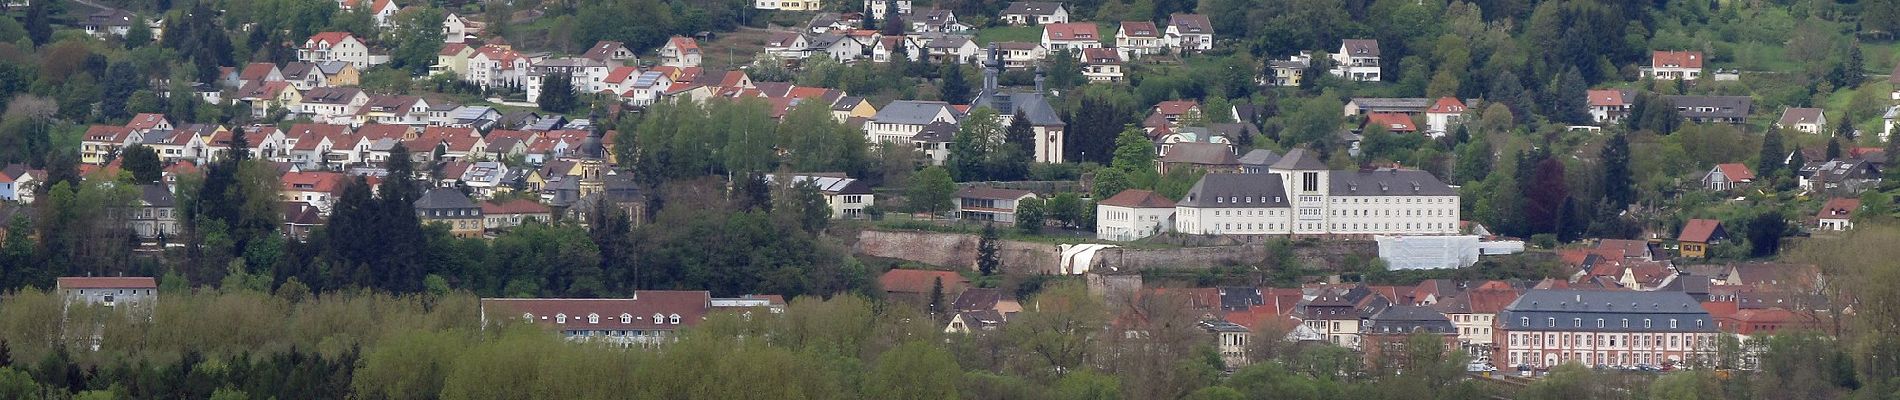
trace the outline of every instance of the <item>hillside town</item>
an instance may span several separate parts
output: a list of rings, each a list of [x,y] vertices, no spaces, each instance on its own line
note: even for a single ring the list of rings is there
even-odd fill
[[[0,247],[0,398],[475,398],[507,392],[525,398],[1361,398],[1528,399],[1875,398],[1900,390],[1900,307],[1885,294],[1898,290],[1900,168],[1887,169],[1900,103],[1900,2],[1645,3],[1345,0],[960,1],[392,0],[17,0],[0,9]]]

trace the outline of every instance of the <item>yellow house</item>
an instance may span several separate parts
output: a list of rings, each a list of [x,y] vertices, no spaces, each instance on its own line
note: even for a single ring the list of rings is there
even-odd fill
[[[326,81],[332,86],[356,86],[360,84],[360,71],[352,65],[346,62],[326,62],[318,64],[318,68],[325,77]]]
[[[1706,258],[1710,246],[1720,244],[1726,235],[1725,231],[1722,227],[1720,221],[1708,219],[1691,219],[1685,225],[1678,238],[1679,251],[1681,256],[1687,258]]]
[[[867,100],[861,97],[849,96],[838,99],[840,100],[832,107],[834,119],[841,123],[853,118],[862,118],[869,119],[874,118],[877,112],[876,108]]]
[[[438,62],[429,69],[431,74],[446,72],[461,76],[467,76],[469,59],[476,54],[475,49],[463,43],[446,43],[438,54]]]

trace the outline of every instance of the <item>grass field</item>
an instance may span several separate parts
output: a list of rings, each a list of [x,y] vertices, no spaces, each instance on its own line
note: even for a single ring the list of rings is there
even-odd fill
[[[1024,26],[1020,27],[1006,26],[981,29],[977,33],[974,39],[979,46],[985,46],[992,42],[1006,42],[1011,41],[1040,43],[1043,28],[1036,26]]]

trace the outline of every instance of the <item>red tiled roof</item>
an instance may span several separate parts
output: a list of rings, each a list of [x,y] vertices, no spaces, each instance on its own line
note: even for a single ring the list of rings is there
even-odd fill
[[[136,130],[149,130],[154,129],[162,123],[167,122],[166,118],[163,114],[153,113],[141,113],[136,115],[128,122],[127,127]]]
[[[633,66],[623,66],[612,69],[604,80],[604,82],[611,83],[618,83],[630,78],[640,72],[638,68]]]
[[[516,199],[505,203],[489,202],[483,202],[481,205],[484,215],[513,214],[551,214],[551,208],[538,202],[524,199]]]
[[[1086,48],[1082,50],[1083,63],[1091,65],[1100,65],[1119,64],[1121,61],[1120,56],[1115,48]]]
[[[1741,182],[1752,181],[1755,177],[1754,173],[1745,165],[1740,163],[1726,163],[1715,166],[1732,182]]]
[[[1818,218],[1839,219],[1845,219],[1851,216],[1854,212],[1860,208],[1861,201],[1856,198],[1830,198],[1823,206],[1817,215]]]
[[[1720,221],[1709,219],[1692,219],[1687,222],[1678,238],[1679,241],[1686,242],[1704,243],[1708,242],[1720,226]]]
[[[880,276],[879,283],[885,292],[928,294],[932,289],[937,279],[942,279],[944,295],[948,298],[961,291],[968,285],[968,280],[955,272],[947,271],[919,270],[909,269],[893,269]]]
[[[1155,106],[1155,112],[1165,116],[1184,115],[1192,109],[1197,109],[1199,105],[1197,101],[1193,100],[1171,100],[1169,101],[1162,101]]]
[[[322,32],[315,34],[308,39],[307,44],[313,43],[318,44],[325,44],[333,46],[352,36],[350,32],[329,31],[331,32]]]
[[[275,64],[267,63],[249,63],[239,75],[239,80],[252,81],[264,79],[268,77],[269,73],[277,68]]]
[[[1462,113],[1466,111],[1466,105],[1455,98],[1451,97],[1441,97],[1435,101],[1433,105],[1427,111],[1427,113]]]
[[[437,55],[444,56],[452,56],[460,54],[470,47],[464,43],[445,43]]]
[[[1103,205],[1136,208],[1175,208],[1175,202],[1151,191],[1134,189],[1127,189],[1097,204]]]
[[[1620,90],[1607,89],[1605,90],[1588,90],[1587,95],[1590,106],[1615,107],[1620,107],[1630,104],[1625,98],[1624,92]]]
[[[1045,25],[1045,34],[1050,40],[1059,41],[1082,40],[1099,40],[1098,26],[1093,23],[1081,22],[1074,23],[1057,23]]]
[[[1122,21],[1120,27],[1120,33],[1126,37],[1136,37],[1159,38],[1161,33],[1156,27],[1155,23],[1148,21]]]
[[[1689,68],[1698,69],[1703,68],[1703,64],[1704,58],[1702,52],[1690,51],[1652,51],[1652,67],[1671,68]]]
[[[1409,116],[1401,113],[1388,113],[1374,112],[1368,114],[1367,124],[1379,126],[1384,128],[1389,132],[1416,132],[1417,128]]]
[[[59,277],[56,286],[60,289],[156,289],[156,280],[151,277]]]
[[[280,179],[283,191],[301,192],[339,193],[344,178],[344,174],[333,172],[287,172]]]
[[[696,41],[690,38],[679,36],[674,36],[668,40],[672,46],[682,50],[698,50],[699,47]]]

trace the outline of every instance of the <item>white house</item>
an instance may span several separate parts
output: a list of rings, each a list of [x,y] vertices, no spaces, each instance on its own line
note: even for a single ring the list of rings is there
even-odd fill
[[[1182,53],[1193,53],[1210,50],[1213,43],[1213,30],[1208,17],[1200,14],[1183,14],[1177,13],[1171,15],[1166,32],[1166,41],[1170,47]]]
[[[304,94],[299,114],[307,116],[314,122],[338,125],[354,125],[358,123],[356,117],[368,100],[368,96],[359,89],[348,87],[323,87],[310,89]]]
[[[1461,124],[1467,108],[1465,104],[1453,97],[1440,97],[1426,112],[1426,134],[1434,138],[1442,137],[1455,126]]]
[[[1002,18],[1006,23],[1017,26],[1030,25],[1041,25],[1070,22],[1069,14],[1063,4],[1058,2],[1011,2],[1007,8],[1002,11]]]
[[[779,178],[789,178],[789,185],[795,187],[799,185],[810,185],[824,196],[830,209],[830,217],[834,219],[862,219],[870,216],[865,210],[874,204],[874,196],[869,185],[859,180],[838,176],[830,176],[799,174],[785,176],[767,175],[768,182],[777,184]]]
[[[1827,120],[1822,109],[1815,108],[1792,107],[1785,110],[1775,126],[1781,129],[1813,134],[1821,133],[1827,126]]]
[[[348,62],[359,70],[364,70],[376,65],[387,63],[390,59],[388,54],[378,54],[365,43],[348,32],[322,32],[312,36],[304,42],[298,53],[298,60],[306,62],[339,61]]]
[[[795,60],[805,58],[809,53],[809,42],[806,36],[800,32],[781,31],[772,33],[765,43],[764,51],[771,56],[784,60]]]
[[[377,25],[381,27],[387,28],[395,26],[393,18],[400,9],[392,0],[375,0],[371,7],[372,16]]]
[[[1381,81],[1380,62],[1380,52],[1377,40],[1367,39],[1345,39],[1339,51],[1331,55],[1334,66],[1331,72],[1336,76],[1340,76],[1355,81]]]
[[[1133,189],[1129,189],[1097,203],[1096,219],[1097,238],[1103,240],[1126,241],[1139,239],[1170,230],[1174,225],[1172,221],[1176,208],[1174,202],[1151,191]]]
[[[566,58],[544,60],[529,67],[529,71],[523,85],[528,102],[536,102],[544,89],[544,81],[549,75],[558,74],[568,75],[570,85],[576,94],[583,95],[597,93],[606,88],[605,80],[610,72],[610,66],[604,62],[586,58],[572,57]]]
[[[1610,124],[1620,122],[1631,111],[1631,102],[1630,93],[1617,89],[1606,89],[1602,90],[1591,90],[1587,91],[1589,111],[1592,120],[1600,124]]]
[[[1177,205],[1175,231],[1193,234],[1322,234],[1349,235],[1400,234],[1424,235],[1457,234],[1459,218],[1459,198],[1455,190],[1424,171],[1391,169],[1371,171],[1331,171],[1310,152],[1304,149],[1294,149],[1270,167],[1268,174],[1208,174],[1201,179]]]
[[[444,18],[443,28],[444,40],[445,43],[465,43],[468,39],[470,30],[467,19],[453,13],[449,13]]]
[[[1121,55],[1117,53],[1116,49],[1104,48],[1083,49],[1082,56],[1083,75],[1092,82],[1115,82],[1123,79]]]
[[[1152,21],[1122,21],[1116,33],[1116,49],[1123,59],[1133,59],[1141,56],[1159,53],[1168,47],[1162,33]]]
[[[962,115],[948,103],[939,101],[899,100],[890,103],[878,111],[865,127],[867,139],[872,144],[887,144],[909,145],[912,137],[923,131],[925,126],[935,122],[945,122],[954,124],[961,120]]]
[[[864,9],[868,10],[871,14],[881,19],[887,14],[889,5],[895,5],[899,14],[907,16],[912,14],[912,2],[908,0],[864,0]]]
[[[696,67],[700,65],[702,56],[700,47],[694,39],[674,35],[659,51],[661,65],[681,68]]]
[[[1056,23],[1044,25],[1044,30],[1041,40],[1041,44],[1050,51],[1067,50],[1077,52],[1084,49],[1101,47],[1101,38],[1099,37],[1097,24],[1085,22],[1078,23]]]
[[[155,278],[150,277],[59,277],[56,281],[56,287],[66,305],[81,304],[115,307],[149,308],[155,306],[159,295]]]
[[[958,205],[958,214],[960,219],[975,221],[987,221],[1007,224],[1016,222],[1016,214],[1022,202],[1037,198],[1037,194],[1022,190],[997,188],[985,186],[973,186],[964,188],[956,193]]]
[[[1651,66],[1641,71],[1643,76],[1660,80],[1695,80],[1701,77],[1705,60],[1701,52],[1693,51],[1653,51]]]
[[[1843,231],[1853,229],[1853,215],[1860,207],[1860,200],[1856,198],[1830,198],[1817,213],[1815,227],[1820,230]]]

